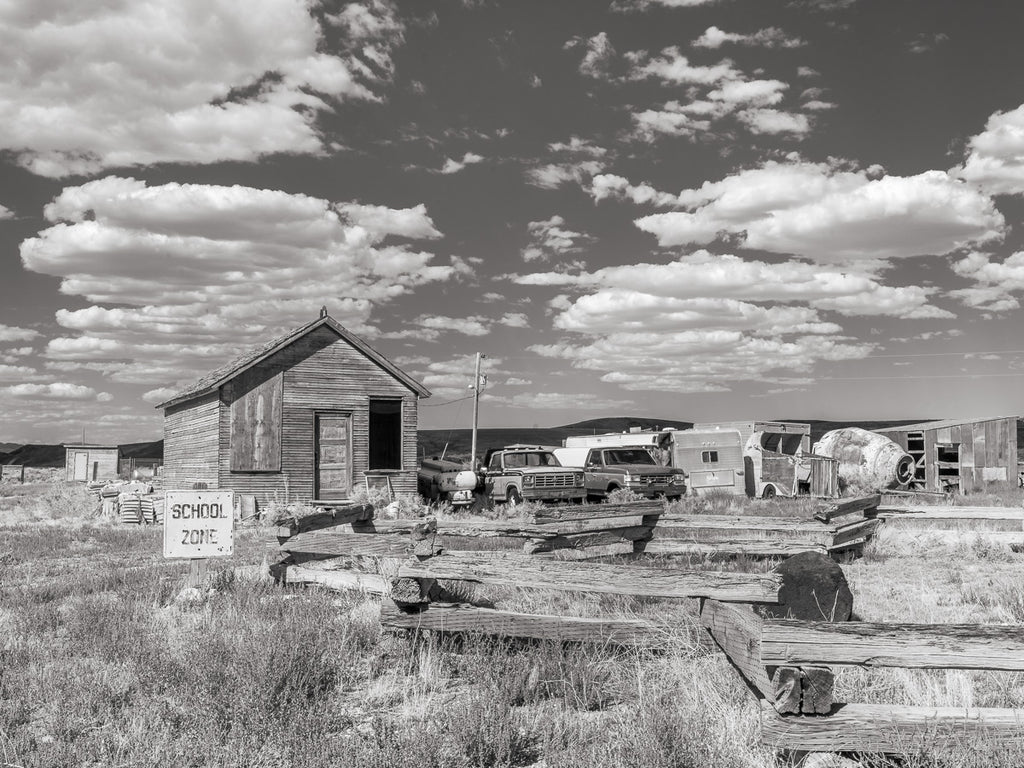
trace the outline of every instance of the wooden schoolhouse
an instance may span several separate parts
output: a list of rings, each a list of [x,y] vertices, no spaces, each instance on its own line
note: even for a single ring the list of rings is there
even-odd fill
[[[431,393],[357,336],[344,328],[322,309],[319,318],[261,346],[209,374],[159,406],[164,412],[164,486],[169,489],[220,489],[255,495],[259,502],[330,502],[348,499],[357,487],[381,487],[395,493],[416,493],[418,401]]]

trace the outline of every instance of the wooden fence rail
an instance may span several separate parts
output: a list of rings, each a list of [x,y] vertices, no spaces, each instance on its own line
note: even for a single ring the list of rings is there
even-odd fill
[[[840,567],[824,554],[863,543],[888,516],[932,515],[933,511],[890,512],[879,508],[877,496],[834,503],[815,522],[705,515],[667,515],[660,503],[553,509],[526,521],[375,521],[365,508],[326,510],[313,519],[292,520],[278,530],[280,548],[289,558],[277,571],[283,581],[382,594],[381,624],[398,629],[449,633],[462,632],[566,642],[595,642],[663,648],[670,644],[674,627],[645,619],[586,618],[522,613],[471,604],[447,591],[450,582],[673,599],[699,599],[700,622],[761,703],[762,739],[780,749],[811,751],[907,752],[924,743],[933,748],[981,735],[995,744],[1024,738],[1024,710],[919,707],[835,702],[833,666],[847,666],[1024,671],[1024,629],[1018,626],[888,624],[848,621],[853,604]],[[778,553],[792,547],[801,551],[769,573],[710,572],[645,566],[637,563],[602,564],[561,559],[567,555],[585,556],[620,546],[633,553],[683,550],[703,546],[720,553],[740,550],[740,544]],[[451,551],[444,546],[451,539],[481,542],[495,540],[519,542],[520,551]],[[954,518],[950,507],[940,509],[936,519],[1018,519],[1008,511],[976,511]],[[325,557],[378,563],[377,573],[330,567]]]

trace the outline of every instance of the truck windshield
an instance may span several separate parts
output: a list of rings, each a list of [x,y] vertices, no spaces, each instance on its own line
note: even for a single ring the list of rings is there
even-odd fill
[[[655,465],[657,463],[649,452],[645,449],[639,448],[633,449],[624,449],[605,451],[606,464],[632,464]]]
[[[552,453],[546,452],[532,452],[528,453],[520,453],[506,454],[504,459],[506,468],[515,468],[543,466],[560,466],[559,462]]]

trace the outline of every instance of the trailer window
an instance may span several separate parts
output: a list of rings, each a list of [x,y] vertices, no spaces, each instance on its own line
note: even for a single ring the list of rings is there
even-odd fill
[[[719,459],[718,451],[702,451],[701,455],[701,459],[702,463],[718,463]]]

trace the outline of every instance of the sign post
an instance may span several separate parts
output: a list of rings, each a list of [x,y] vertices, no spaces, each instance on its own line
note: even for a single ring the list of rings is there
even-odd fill
[[[165,504],[163,553],[165,558],[188,558],[191,562],[188,586],[198,588],[205,582],[209,558],[230,556],[233,552],[234,491],[208,491],[167,491]]]

